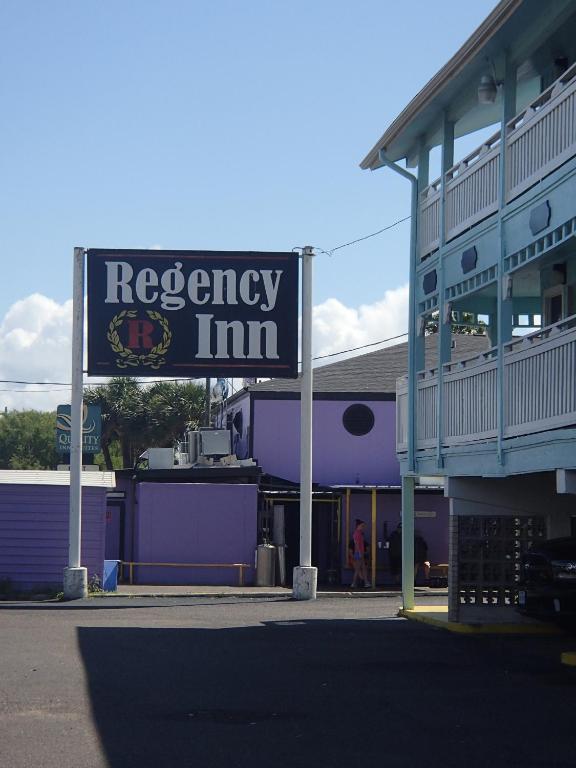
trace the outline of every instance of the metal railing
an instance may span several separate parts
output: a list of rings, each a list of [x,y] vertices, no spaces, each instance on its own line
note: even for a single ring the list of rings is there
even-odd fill
[[[505,407],[505,437],[511,437],[576,424],[576,314],[542,330],[504,345]]]
[[[446,239],[451,239],[498,210],[499,171],[500,167],[500,130],[477,149],[468,155],[459,163],[446,172]]]
[[[576,63],[559,78],[524,110],[506,125],[507,178],[507,202],[513,199],[558,167],[576,153]]]
[[[242,563],[179,563],[128,561],[120,561],[119,566],[119,573],[120,581],[124,580],[124,567],[127,566],[129,575],[128,577],[130,586],[134,584],[134,567],[156,567],[179,568],[213,568],[238,569],[238,586],[244,586],[244,570],[253,567],[248,564]]]
[[[420,199],[419,223],[420,229],[419,241],[420,243],[420,257],[422,258],[427,255],[438,249],[440,244],[440,208],[441,186],[441,179],[438,179],[427,187],[421,194]]]
[[[503,345],[504,382],[504,414],[503,437],[510,438],[576,424],[576,314],[555,324],[523,337],[515,339]],[[497,437],[498,399],[497,379],[498,349],[493,348],[470,359],[443,365],[443,446],[471,443]],[[418,373],[416,404],[416,446],[418,450],[432,447],[437,443],[438,378],[436,370]],[[407,444],[407,382],[405,378],[397,382],[397,398],[402,399],[403,416],[397,419],[397,452],[405,452]]]
[[[473,358],[444,365],[443,388],[444,401],[443,422],[443,444],[450,445],[495,437],[497,432],[497,349],[491,349]]]
[[[576,155],[576,63],[563,73],[558,79],[506,125],[506,203],[511,201]],[[444,180],[445,190],[446,240],[450,240],[496,212],[499,205],[499,184],[501,131],[498,132],[446,172]],[[439,247],[442,179],[437,179],[424,190],[420,197],[420,258],[423,259]]]

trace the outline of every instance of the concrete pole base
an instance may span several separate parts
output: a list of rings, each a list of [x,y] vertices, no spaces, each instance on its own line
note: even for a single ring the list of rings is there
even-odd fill
[[[312,600],[316,599],[317,593],[317,567],[298,566],[293,569],[293,598],[297,600]]]
[[[87,569],[84,567],[77,567],[75,568],[65,568],[64,573],[63,588],[65,600],[81,599],[86,598],[88,593],[87,584]]]

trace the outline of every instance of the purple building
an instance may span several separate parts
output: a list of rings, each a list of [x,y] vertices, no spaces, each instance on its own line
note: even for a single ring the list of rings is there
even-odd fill
[[[9,580],[11,586],[21,590],[62,589],[63,572],[68,563],[69,517],[69,472],[1,470],[0,475],[0,580]],[[82,521],[81,564],[88,569],[88,579],[97,576],[102,580],[104,557],[106,505],[106,492],[115,486],[114,473],[84,472],[82,476]]]
[[[407,371],[407,344],[401,344],[314,369],[313,444],[313,480],[315,484],[313,519],[313,560],[319,566],[319,580],[345,583],[349,579],[348,546],[356,517],[366,522],[370,553],[370,568],[379,581],[391,580],[386,540],[401,518],[400,469],[396,454],[396,380]],[[260,493],[271,522],[266,523],[271,533],[276,509],[283,520],[288,574],[296,561],[298,546],[298,493],[300,453],[300,380],[277,379],[250,385],[226,401],[218,415],[218,424],[232,429],[234,450],[239,458],[253,457],[262,468],[264,475],[260,485]],[[416,495],[416,527],[427,541],[429,561],[438,564],[448,562],[448,502],[444,499],[441,486],[430,487],[423,478]],[[485,338],[462,335],[454,337],[454,358],[465,356],[485,343]],[[430,336],[428,366],[434,366],[432,340]]]
[[[300,381],[280,379],[252,384],[222,403],[216,415],[216,426],[231,429],[233,453],[240,459],[254,458],[257,466],[124,470],[117,473],[117,488],[109,496],[106,532],[106,558],[124,561],[124,580],[152,584],[239,584],[240,572],[246,584],[254,582],[254,553],[258,543],[269,540],[278,546],[287,583],[298,560],[299,545]],[[407,346],[403,344],[314,369],[313,515],[312,560],[319,568],[319,583],[350,583],[349,545],[356,517],[366,521],[370,571],[375,582],[388,583],[392,580],[387,541],[401,518],[400,472],[395,450],[396,419],[395,380],[407,372]],[[416,499],[417,528],[428,544],[428,557],[434,565],[448,562],[448,505],[440,485],[432,486],[422,477]],[[468,353],[485,341],[462,335],[455,340],[455,355]]]
[[[157,470],[142,469],[118,471],[115,491],[109,495],[106,522],[106,558],[122,560],[123,580],[142,584],[221,585],[251,584],[254,580],[254,555],[257,544],[258,520],[258,485],[260,471],[258,467],[195,467],[189,468]]]

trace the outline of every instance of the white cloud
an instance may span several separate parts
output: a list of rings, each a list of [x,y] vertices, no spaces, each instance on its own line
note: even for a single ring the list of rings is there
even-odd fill
[[[71,367],[71,344],[72,300],[60,304],[45,296],[35,293],[13,304],[0,323],[0,379],[46,382],[69,382]],[[408,287],[404,286],[393,290],[386,291],[382,300],[356,308],[347,306],[333,297],[313,308],[313,352],[315,356],[334,353],[391,337],[406,331],[408,318]],[[43,387],[39,385],[20,386],[0,382],[0,408],[53,410],[60,403],[69,402],[70,390],[60,387]],[[337,356],[334,360],[343,359],[349,355]]]
[[[46,296],[36,293],[13,304],[7,312],[0,325],[0,380],[50,381],[66,382],[70,380],[72,300],[59,304]],[[25,390],[21,392],[11,391],[0,391],[0,408],[17,409],[34,408],[45,410],[54,408],[61,402],[69,402],[69,390],[60,391],[34,392],[30,390],[47,390],[51,388],[34,385],[23,387],[7,383],[0,383],[0,390]]]
[[[358,308],[348,307],[339,300],[332,298],[313,308],[313,356],[320,356],[354,348],[393,337],[406,332],[408,325],[408,286],[404,285],[396,289],[386,291],[382,299],[372,304],[362,305]],[[333,358],[339,360],[362,352],[358,351]],[[390,343],[400,343],[404,339],[398,339]],[[363,351],[369,352],[370,348]]]

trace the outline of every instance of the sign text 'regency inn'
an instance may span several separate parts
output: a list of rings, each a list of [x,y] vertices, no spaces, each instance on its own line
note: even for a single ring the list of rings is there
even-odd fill
[[[298,337],[298,254],[290,253],[184,251],[144,251],[89,249],[87,259],[88,327],[88,374],[94,375],[180,376],[185,377],[296,377]]]

